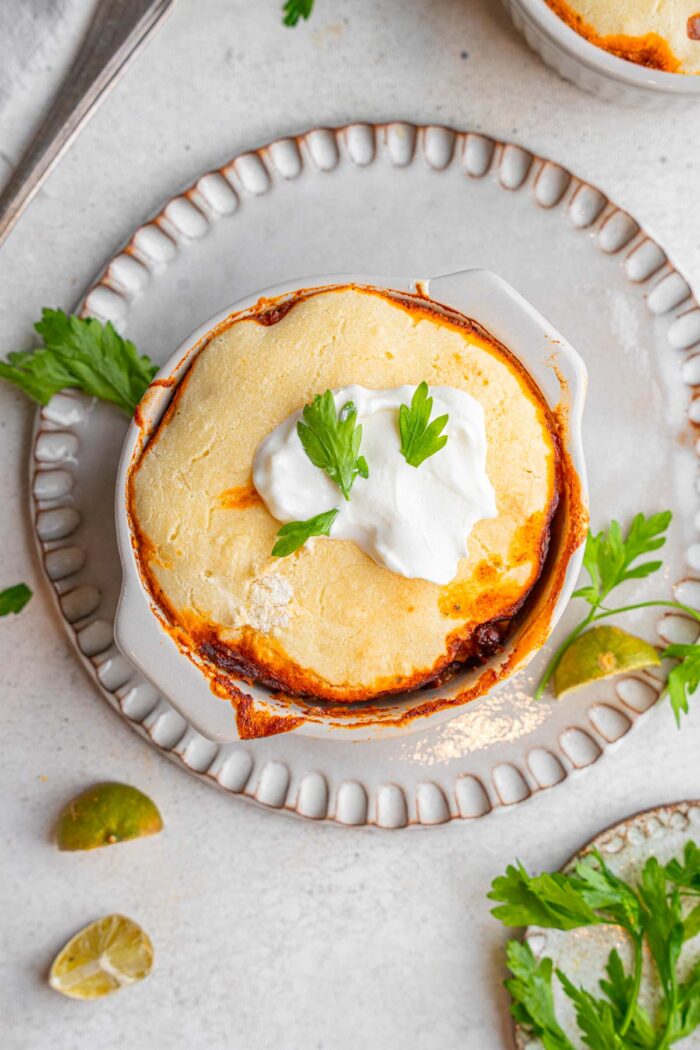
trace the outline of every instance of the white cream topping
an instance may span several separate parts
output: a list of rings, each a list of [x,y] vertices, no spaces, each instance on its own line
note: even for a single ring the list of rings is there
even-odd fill
[[[354,384],[333,392],[337,412],[350,400],[357,407],[357,423],[363,425],[360,452],[369,464],[369,478],[356,477],[347,502],[335,483],[308,459],[295,428],[302,410],[293,413],[260,443],[253,461],[253,482],[270,513],[282,523],[308,519],[333,508],[339,508],[329,538],[352,540],[377,563],[402,576],[446,584],[456,576],[459,559],[468,555],[467,538],[478,520],[497,517],[495,493],[486,472],[486,435],[483,409],[474,397],[453,387],[430,387],[433,404],[431,419],[448,413],[446,446],[414,468],[401,455],[398,418],[400,404],[410,405],[416,387],[408,386],[375,391]]]

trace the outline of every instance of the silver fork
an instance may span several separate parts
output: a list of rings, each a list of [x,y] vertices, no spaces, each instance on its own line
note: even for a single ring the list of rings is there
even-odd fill
[[[33,140],[25,152],[0,197],[0,245],[8,234],[38,190],[93,112],[128,65],[158,27],[175,0],[98,0],[96,11],[76,59]]]

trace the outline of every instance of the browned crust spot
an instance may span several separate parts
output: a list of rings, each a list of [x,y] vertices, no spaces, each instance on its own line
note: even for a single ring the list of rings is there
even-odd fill
[[[689,39],[700,41],[700,12],[690,16],[687,21],[687,34]]]
[[[222,509],[236,510],[245,509],[263,502],[251,481],[245,485],[227,489],[220,493],[218,499],[217,506]]]
[[[655,32],[650,32],[640,36],[621,34],[602,35],[564,0],[546,0],[549,7],[566,23],[580,35],[596,46],[630,62],[646,67],[673,73],[679,72],[681,64],[665,39]]]

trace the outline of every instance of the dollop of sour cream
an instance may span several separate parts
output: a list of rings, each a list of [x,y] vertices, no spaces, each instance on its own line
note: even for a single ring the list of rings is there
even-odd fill
[[[416,388],[408,385],[379,391],[353,385],[332,392],[338,413],[349,400],[357,407],[357,423],[362,425],[361,453],[369,465],[369,478],[356,477],[347,502],[334,482],[308,459],[295,428],[302,410],[293,413],[263,440],[256,451],[253,467],[253,483],[270,513],[282,523],[305,520],[333,508],[340,510],[332,525],[330,539],[351,540],[379,564],[400,575],[446,585],[456,576],[459,559],[468,554],[467,539],[476,522],[497,516],[495,493],[486,470],[487,444],[483,409],[477,400],[462,390],[443,386],[429,388],[433,401],[431,420],[446,413],[449,417],[444,433],[449,437],[445,447],[415,467],[407,463],[400,450],[399,405],[409,405]]]

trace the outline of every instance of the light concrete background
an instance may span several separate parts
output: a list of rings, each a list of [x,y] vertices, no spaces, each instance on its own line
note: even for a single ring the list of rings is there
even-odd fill
[[[511,1045],[505,998],[501,990],[504,932],[490,916],[485,894],[491,879],[516,855],[532,868],[555,867],[599,828],[639,808],[700,794],[700,709],[677,732],[667,705],[653,711],[630,737],[583,776],[486,821],[415,832],[354,831],[294,821],[219,794],[180,771],[139,739],[100,699],[64,639],[33,557],[27,511],[27,457],[33,409],[18,392],[0,387],[0,585],[27,579],[37,596],[21,617],[0,623],[0,916],[0,1045],[7,1050],[356,1050],[500,1050]],[[30,346],[32,325],[43,305],[71,306],[106,257],[167,195],[241,149],[314,124],[392,118],[448,123],[510,138],[560,161],[599,185],[652,229],[691,276],[700,277],[700,141],[697,112],[649,114],[596,101],[557,79],[526,49],[495,0],[320,0],[312,21],[291,32],[280,25],[278,0],[179,0],[169,21],[83,133],[0,252],[0,348]],[[70,60],[92,0],[3,0],[0,10],[0,180],[11,169]],[[153,938],[158,960],[149,981],[101,1003],[81,1004],[62,999],[45,986],[46,970],[56,949],[83,923],[108,911],[121,911],[142,922]],[[60,855],[48,838],[59,807],[87,783],[106,777],[132,781],[154,796],[165,815],[166,831],[155,839],[89,855]]]

